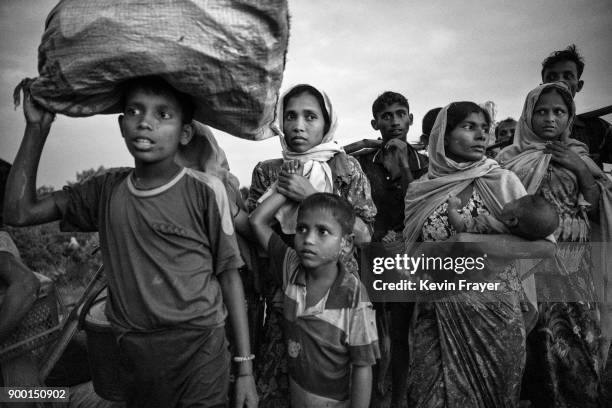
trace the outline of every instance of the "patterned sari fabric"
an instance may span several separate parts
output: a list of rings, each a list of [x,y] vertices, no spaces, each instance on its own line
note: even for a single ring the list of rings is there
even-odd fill
[[[585,212],[590,204],[583,199],[575,174],[550,160],[551,155],[542,153],[546,143],[532,131],[531,122],[534,107],[543,90],[553,86],[557,92],[571,96],[564,84],[544,84],[533,90],[528,94],[513,145],[503,150],[498,157],[503,166],[515,172],[523,182],[528,192],[541,195],[555,207],[559,218],[559,226],[554,235],[559,243],[556,259],[540,263],[533,270],[536,281],[539,317],[536,328],[529,335],[527,345],[528,355],[523,394],[537,407],[600,407],[600,378],[602,363],[600,353],[602,339],[595,293],[596,271],[592,263],[593,250],[583,243],[592,241],[592,226]],[[561,141],[580,156],[591,171],[601,191],[600,208],[606,209],[607,181],[588,156],[586,146],[582,143],[569,138],[571,124],[560,137]],[[604,209],[599,216],[604,228],[608,228],[609,216]],[[576,113],[573,104],[569,107],[570,115],[570,125]]]
[[[514,265],[510,264],[484,270],[482,280],[499,283],[499,290],[486,292],[463,292],[447,295],[438,302],[417,303],[410,331],[410,362],[408,403],[412,407],[517,407],[519,402],[520,381],[524,364],[525,330],[521,311],[522,285]],[[416,241],[444,241],[456,233],[448,221],[446,200],[450,194],[457,195],[468,188],[472,190],[471,198],[460,212],[466,220],[482,214],[498,215],[503,204],[525,194],[525,190],[515,175],[500,168],[495,161],[485,158],[475,162],[458,163],[446,157],[444,147],[447,106],[439,114],[431,134],[429,149],[430,162],[428,175],[410,185],[406,198],[406,226],[403,235],[409,252]]]
[[[260,346],[258,350],[258,361],[255,367],[257,391],[260,399],[259,406],[269,408],[284,408],[289,407],[289,379],[287,361],[287,353],[282,330],[283,316],[282,311],[282,307],[274,306],[268,308],[265,324],[262,331]]]
[[[416,315],[410,338],[411,348],[411,369],[409,385],[409,407],[517,407],[520,390],[520,383],[525,355],[525,332],[519,298],[521,284],[513,265],[508,265],[493,280],[502,284],[496,293],[466,293],[450,296],[442,302],[420,303],[416,306]],[[448,221],[446,204],[442,204],[427,218],[421,230],[423,241],[443,241],[456,233]],[[470,199],[460,212],[465,219],[489,213],[478,193],[474,191]]]

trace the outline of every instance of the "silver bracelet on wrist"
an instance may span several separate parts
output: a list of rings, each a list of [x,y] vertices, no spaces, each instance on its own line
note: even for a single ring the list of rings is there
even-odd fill
[[[251,354],[247,356],[235,356],[233,357],[233,361],[239,363],[250,361],[255,359],[255,355],[253,354]]]

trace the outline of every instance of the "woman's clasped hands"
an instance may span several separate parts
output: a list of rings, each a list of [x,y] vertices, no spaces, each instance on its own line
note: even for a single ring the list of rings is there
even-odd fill
[[[546,144],[546,147],[544,153],[552,155],[551,160],[556,163],[575,173],[588,169],[587,168],[583,161],[576,152],[571,149],[564,143],[560,141],[554,141]]]
[[[290,199],[295,201],[300,202],[310,195],[316,193],[316,191],[308,179],[303,175],[304,169],[303,163],[299,160],[287,160],[282,164],[277,186],[278,192]]]

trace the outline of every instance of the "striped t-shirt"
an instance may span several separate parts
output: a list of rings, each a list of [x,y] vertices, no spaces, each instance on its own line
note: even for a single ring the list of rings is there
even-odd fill
[[[295,250],[287,246],[275,233],[270,240],[268,247],[272,271],[283,288],[284,296],[283,308],[285,339],[287,346],[289,371],[291,382],[291,394],[292,406],[307,406],[311,407],[326,406],[344,406],[350,395],[351,365],[361,366],[374,364],[380,355],[375,320],[375,313],[362,284],[356,275],[346,270],[339,261],[338,266],[338,276],[326,295],[316,305],[306,308],[306,273]]]

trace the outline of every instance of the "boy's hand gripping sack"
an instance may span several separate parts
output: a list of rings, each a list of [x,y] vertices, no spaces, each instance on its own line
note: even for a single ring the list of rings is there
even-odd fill
[[[131,78],[148,75],[159,75],[180,91],[192,96],[196,106],[195,119],[218,129],[243,138],[258,140],[272,136],[269,126],[274,121],[274,111],[283,74],[288,37],[288,13],[286,0],[249,1],[245,0],[62,0],[49,14],[39,50],[39,75],[30,86],[35,100],[49,110],[74,117],[120,112],[121,84]]]

